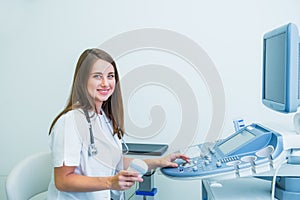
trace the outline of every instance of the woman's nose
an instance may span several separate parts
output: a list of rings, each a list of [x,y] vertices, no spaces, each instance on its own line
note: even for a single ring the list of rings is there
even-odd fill
[[[101,80],[101,86],[106,86],[107,85],[107,81],[105,77],[102,77]]]

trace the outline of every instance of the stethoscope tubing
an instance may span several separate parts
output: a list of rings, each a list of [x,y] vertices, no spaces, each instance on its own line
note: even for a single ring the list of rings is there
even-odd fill
[[[86,117],[87,121],[89,125],[90,142],[89,147],[88,145],[89,156],[92,156],[97,155],[98,151],[97,152],[97,148],[94,141],[94,136],[92,128],[92,126],[89,115],[87,110],[84,110],[84,113]],[[128,154],[129,150],[128,146],[125,141],[123,136],[121,136],[122,143],[123,143],[125,147],[125,151],[122,150],[123,154]],[[113,131],[110,123],[108,122],[106,122],[106,123],[112,134],[113,134]],[[106,119],[106,116],[105,117]]]

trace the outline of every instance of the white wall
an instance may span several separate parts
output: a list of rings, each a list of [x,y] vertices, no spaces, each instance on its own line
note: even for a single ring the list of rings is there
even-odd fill
[[[300,27],[300,1],[296,0],[283,1],[277,0],[269,0],[263,1],[255,0],[241,1],[237,0],[219,1],[209,1],[195,0],[187,1],[169,0],[161,1],[157,0],[147,1],[134,0],[120,1],[101,1],[97,0],[81,1],[52,1],[48,0],[32,1],[13,0],[1,2],[0,16],[0,88],[1,94],[0,103],[1,107],[0,146],[0,199],[5,199],[4,184],[7,175],[14,165],[26,156],[35,152],[48,150],[47,133],[51,120],[64,106],[69,92],[72,76],[78,56],[84,49],[97,46],[114,36],[124,32],[142,28],[156,28],[172,30],[188,37],[196,42],[204,49],[215,65],[221,77],[225,91],[226,113],[222,135],[225,136],[233,132],[232,119],[243,116],[247,123],[273,121],[278,120],[289,125],[292,116],[275,113],[262,106],[260,98],[261,90],[261,65],[262,37],[265,32],[289,22],[293,22]],[[162,140],[168,141],[169,136],[163,136]],[[176,192],[174,196],[169,199],[176,199]],[[164,188],[159,189],[163,191],[169,191]]]

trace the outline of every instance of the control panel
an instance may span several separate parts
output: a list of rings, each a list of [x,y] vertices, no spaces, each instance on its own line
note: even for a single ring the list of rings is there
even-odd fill
[[[239,130],[227,138],[213,142],[208,142],[201,144],[190,146],[185,153],[186,155],[190,157],[190,162],[186,162],[180,159],[175,160],[178,164],[178,168],[162,168],[161,170],[164,175],[175,178],[184,178],[197,179],[210,178],[225,179],[239,177],[254,176],[261,173],[269,171],[272,168],[276,168],[285,157],[283,149],[283,143],[281,135],[259,124],[251,124]]]

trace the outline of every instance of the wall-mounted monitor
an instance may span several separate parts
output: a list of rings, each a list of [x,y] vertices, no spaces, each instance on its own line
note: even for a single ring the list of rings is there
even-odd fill
[[[299,57],[299,35],[297,25],[290,23],[280,27],[265,34],[263,38],[263,72],[262,95],[262,101],[264,105],[273,110],[286,113],[296,112],[299,105]]]

